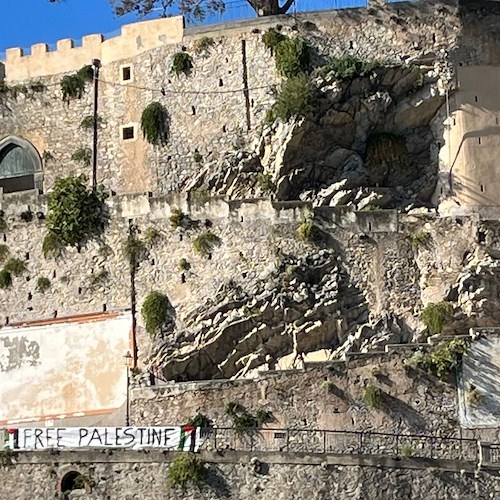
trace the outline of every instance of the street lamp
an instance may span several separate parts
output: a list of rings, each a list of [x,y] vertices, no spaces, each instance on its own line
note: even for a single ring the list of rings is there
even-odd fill
[[[124,356],[124,363],[127,369],[126,386],[126,426],[130,426],[130,411],[129,396],[130,374],[130,370],[133,365],[133,357],[129,350]]]

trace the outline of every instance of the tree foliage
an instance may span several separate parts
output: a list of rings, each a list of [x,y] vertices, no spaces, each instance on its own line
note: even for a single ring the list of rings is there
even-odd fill
[[[215,13],[221,13],[225,11],[226,3],[224,0],[208,0],[201,2],[198,0],[108,0],[114,12],[118,16],[122,16],[130,13],[134,13],[139,17],[143,17],[155,12],[159,12],[161,17],[166,17],[179,13],[189,18],[194,18],[202,20],[208,15]],[[258,16],[267,16],[287,13],[293,3],[293,0],[287,0],[282,4],[277,0],[247,0]],[[49,0],[50,3],[60,3],[64,0]]]

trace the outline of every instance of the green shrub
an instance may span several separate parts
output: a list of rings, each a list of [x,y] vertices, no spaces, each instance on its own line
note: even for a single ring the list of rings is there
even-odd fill
[[[93,129],[94,123],[94,116],[92,115],[88,115],[83,118],[80,124],[80,127],[84,129]],[[101,126],[103,122],[102,118],[98,115],[97,118],[97,124],[99,128]]]
[[[272,413],[262,409],[258,410],[255,416],[250,413],[240,404],[234,401],[231,401],[225,404],[225,412],[233,421],[233,425],[237,433],[240,434],[254,430],[262,426],[263,424],[272,420]]]
[[[275,62],[278,73],[287,78],[293,78],[307,71],[309,63],[309,53],[307,44],[302,38],[297,37],[284,39],[276,46],[275,55]]]
[[[142,315],[145,325],[146,330],[151,336],[161,332],[161,330],[168,324],[170,317],[171,305],[167,296],[157,291],[152,291],[147,296],[142,307]]]
[[[86,147],[80,147],[71,155],[71,159],[72,161],[81,162],[84,166],[89,167],[91,163],[92,159],[92,152],[90,148]]]
[[[0,244],[0,263],[4,262],[6,258],[9,254],[10,253],[9,248],[8,246],[4,244]]]
[[[143,110],[141,118],[141,129],[144,137],[150,144],[157,145],[163,145],[167,143],[168,129],[168,113],[162,104],[158,102],[152,102]]]
[[[362,77],[370,75],[375,69],[379,67],[379,63],[372,61],[363,61],[350,55],[346,55],[340,58],[333,58],[324,66],[319,71],[323,76],[332,75],[337,79],[343,81],[352,79],[358,77]]]
[[[419,231],[411,235],[411,240],[412,246],[416,249],[420,247],[428,247],[432,238],[431,237],[430,233],[429,233],[425,231]]]
[[[401,449],[401,454],[402,456],[407,458],[412,456],[414,451],[412,446],[409,444],[404,444]]]
[[[5,263],[4,268],[4,270],[8,271],[9,273],[14,275],[17,276],[21,275],[26,269],[26,267],[25,263],[21,259],[15,258],[11,258]]]
[[[4,269],[3,268],[0,272],[0,289],[5,289],[9,288],[12,284],[12,278],[11,274],[8,270]]]
[[[302,222],[297,229],[297,234],[300,240],[305,241],[311,241],[314,239],[316,232],[316,228],[311,218],[306,216]]]
[[[435,346],[431,352],[421,356],[415,360],[415,364],[441,380],[446,381],[449,377],[460,361],[463,355],[465,355],[467,351],[467,345],[462,339],[456,339],[447,342],[445,341],[441,342]]]
[[[207,473],[206,462],[193,453],[183,453],[177,455],[169,467],[167,475],[168,484],[171,487],[179,486],[184,489],[188,483],[192,483],[198,486],[206,480]]]
[[[204,257],[206,257],[213,252],[215,246],[221,245],[221,241],[219,237],[209,230],[207,230],[198,236],[193,242],[193,248],[196,253]]]
[[[304,116],[313,111],[316,103],[317,96],[316,92],[307,75],[303,74],[289,79],[282,83],[280,90],[277,96],[276,101],[266,115],[266,122],[272,122],[278,119],[285,121],[289,120],[293,116]]]
[[[287,37],[274,28],[270,28],[264,33],[262,37],[262,41],[266,48],[274,51],[278,45],[282,42],[287,39]]]
[[[92,288],[97,287],[101,285],[107,281],[109,277],[109,273],[106,269],[102,268],[100,268],[97,272],[92,274],[90,277],[90,287]]]
[[[39,277],[37,280],[36,291],[40,293],[44,293],[50,288],[51,284],[50,280],[46,277]]]
[[[181,258],[178,265],[180,270],[184,271],[188,271],[191,267],[191,265],[185,258]]]
[[[45,259],[52,258],[56,259],[61,257],[64,251],[64,246],[61,242],[60,238],[53,232],[49,231],[44,238],[42,246],[42,251]]]
[[[372,385],[368,385],[364,391],[363,397],[363,401],[368,407],[373,408],[381,408],[383,401],[383,394],[380,388]]]
[[[198,412],[195,416],[189,419],[186,425],[196,427],[207,428],[212,427],[212,422],[207,416],[203,414]]]
[[[8,227],[7,223],[3,217],[4,216],[0,216],[0,231],[1,233],[5,233],[7,231]]]
[[[169,217],[169,221],[172,228],[177,228],[182,226],[186,218],[186,216],[182,211],[182,210],[176,207],[174,207],[171,212],[171,216]]]
[[[143,241],[138,238],[137,233],[137,228],[134,226],[130,228],[128,236],[126,240],[123,245],[123,253],[125,258],[129,264],[130,270],[136,270],[142,261],[143,262],[148,257],[149,253],[148,249]]]
[[[172,72],[179,76],[182,72],[187,76],[190,72],[193,67],[192,59],[190,55],[184,51],[175,53],[173,58],[172,65]]]
[[[152,245],[156,245],[154,244],[158,243],[161,238],[161,233],[158,229],[153,227],[150,227],[146,229],[145,233],[144,238],[147,244]]]
[[[215,43],[213,38],[205,36],[204,36],[194,41],[194,50],[196,54],[207,53],[209,52],[211,48],[214,44]]]
[[[63,100],[68,103],[72,99],[80,99],[84,92],[86,83],[93,80],[93,68],[89,64],[81,68],[78,72],[72,75],[67,75],[62,78],[61,83],[61,88]]]
[[[453,305],[449,302],[444,301],[439,303],[430,303],[422,310],[420,317],[430,335],[441,334],[446,323],[453,316]]]
[[[273,181],[272,183],[272,178],[271,174],[267,173],[258,173],[257,176],[257,182],[261,190],[264,194],[267,194],[273,192],[275,188]]]
[[[90,238],[101,235],[107,223],[107,215],[105,209],[105,202],[107,195],[101,185],[95,190],[86,187],[87,178],[82,175],[76,177],[56,178],[53,191],[49,194],[48,201],[49,212],[47,219],[47,225],[52,239],[57,239],[60,246],[74,246],[79,248]],[[54,246],[54,241],[50,241],[50,251]]]

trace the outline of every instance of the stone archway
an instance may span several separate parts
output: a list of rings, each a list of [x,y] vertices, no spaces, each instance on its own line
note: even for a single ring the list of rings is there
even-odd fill
[[[9,193],[37,189],[42,192],[43,188],[42,181],[43,177],[42,168],[42,160],[36,148],[29,142],[23,139],[13,136],[9,136],[0,141],[0,188],[2,188],[4,193]]]

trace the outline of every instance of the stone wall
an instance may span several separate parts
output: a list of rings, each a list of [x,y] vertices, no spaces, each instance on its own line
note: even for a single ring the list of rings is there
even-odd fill
[[[171,422],[186,422],[199,412],[210,418],[217,427],[233,427],[232,419],[225,413],[225,405],[231,401],[241,404],[253,415],[260,409],[272,412],[273,420],[266,426],[272,428],[326,429],[357,431],[376,431],[391,433],[433,434],[450,437],[460,437],[455,388],[426,375],[422,372],[406,368],[404,363],[414,352],[410,349],[403,349],[401,353],[396,352],[349,357],[346,363],[340,362],[327,366],[302,370],[264,373],[257,379],[245,380],[180,383],[150,388],[137,388],[132,391],[132,421],[144,425],[162,425]],[[371,385],[380,387],[384,394],[384,403],[380,409],[370,409],[363,401],[364,389]]]
[[[189,485],[184,489],[169,487],[166,480],[171,456],[155,453],[121,452],[107,453],[78,452],[51,456],[43,453],[21,454],[15,457],[18,464],[0,467],[3,495],[10,500],[26,500],[34,498],[60,498],[61,481],[69,471],[80,472],[87,480],[86,489],[74,490],[68,498],[113,499],[145,498],[149,500],[172,499],[200,499],[230,498],[260,500],[302,498],[306,495],[317,500],[340,498],[371,500],[395,500],[415,498],[438,498],[455,499],[470,498],[484,500],[497,497],[500,493],[500,483],[494,471],[474,472],[467,464],[453,463],[451,470],[442,470],[440,461],[411,464],[411,460],[403,459],[388,466],[380,465],[388,462],[383,457],[373,460],[365,459],[365,466],[353,465],[339,458],[319,464],[309,456],[259,455],[260,466],[247,454],[230,457],[213,455],[209,457],[207,482],[199,488]]]
[[[126,50],[121,57],[102,62],[99,108],[103,123],[100,133],[98,178],[115,191],[165,191],[183,189],[186,183],[201,167],[193,155],[197,150],[204,161],[216,159],[223,153],[248,147],[260,131],[265,112],[273,101],[273,88],[280,81],[275,71],[273,58],[261,41],[262,31],[280,23],[286,33],[297,32],[308,39],[317,52],[314,58],[320,61],[328,57],[349,53],[364,59],[383,59],[389,62],[409,62],[432,52],[442,55],[440,51],[454,51],[461,27],[455,2],[422,2],[417,5],[388,5],[382,9],[354,9],[306,14],[296,17],[282,16],[235,24],[219,31],[212,27],[185,31],[182,42],[166,44],[145,51],[139,50],[132,57]],[[45,190],[50,189],[56,176],[89,171],[88,168],[70,159],[78,148],[91,146],[91,132],[80,128],[81,119],[91,114],[92,93],[89,87],[81,100],[72,100],[69,105],[62,102],[59,84],[62,74],[40,77],[46,88],[43,92],[7,93],[0,96],[0,139],[9,135],[22,136],[33,143],[44,158]],[[168,146],[154,148],[142,139],[138,126],[143,108],[152,101],[159,101],[167,108],[170,118],[170,134]],[[23,61],[50,58],[56,53],[46,53],[43,46],[40,54],[7,60],[7,78],[17,84],[27,83],[29,74],[16,73]],[[181,75],[177,77],[171,73],[172,56],[183,47],[192,55],[194,67],[189,76]],[[197,53],[196,42],[202,36],[213,36],[214,46]],[[120,128],[124,125],[135,125],[136,140],[122,140]],[[120,68],[124,65],[131,65],[133,78],[130,82],[120,83]],[[75,69],[71,52],[79,49],[69,49],[61,59],[69,64],[66,73]],[[9,79],[9,67],[16,76]]]

